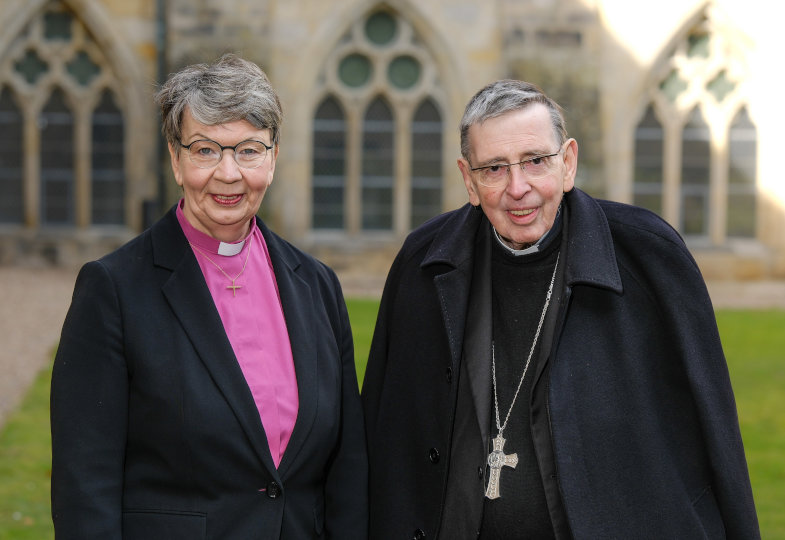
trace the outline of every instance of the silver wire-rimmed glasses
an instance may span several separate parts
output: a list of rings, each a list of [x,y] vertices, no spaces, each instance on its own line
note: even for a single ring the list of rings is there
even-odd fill
[[[519,166],[526,177],[532,180],[536,180],[544,178],[554,170],[554,163],[552,158],[562,153],[563,148],[554,153],[541,155],[536,155],[516,163],[495,163],[483,166],[470,168],[472,172],[479,172],[478,181],[487,187],[495,188],[506,185],[511,175],[511,168],[515,166]]]
[[[193,164],[200,168],[212,168],[219,164],[223,155],[223,151],[228,149],[233,151],[233,156],[239,167],[250,169],[257,168],[263,164],[272,147],[258,140],[244,140],[233,146],[225,146],[208,139],[198,139],[186,145],[178,141],[181,146],[188,151],[189,157]]]

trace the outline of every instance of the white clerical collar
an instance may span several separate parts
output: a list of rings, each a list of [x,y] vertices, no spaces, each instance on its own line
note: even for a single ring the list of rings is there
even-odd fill
[[[554,229],[558,229],[560,226],[560,222],[561,204],[557,210],[557,214],[553,226],[532,245],[522,250],[517,250],[511,247],[504,242],[499,234],[493,226],[492,229],[496,239],[503,248],[511,254],[515,256],[521,256],[539,252],[540,248],[544,241]]]
[[[242,250],[246,241],[244,240],[236,243],[230,243],[220,242],[218,248],[218,254],[224,256],[233,256],[239,254]]]
[[[248,235],[241,241],[234,243],[229,243],[221,242],[205,233],[195,228],[187,219],[184,212],[184,199],[181,198],[176,209],[176,215],[182,229],[190,244],[197,244],[200,248],[212,253],[216,253],[222,256],[234,256],[240,253],[244,246],[246,241],[252,234],[256,223],[252,217],[250,224]]]

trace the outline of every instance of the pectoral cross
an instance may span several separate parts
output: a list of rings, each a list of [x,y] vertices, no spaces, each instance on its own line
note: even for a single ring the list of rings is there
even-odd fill
[[[230,289],[233,291],[233,297],[236,297],[236,290],[241,288],[243,287],[239,285],[235,285],[234,280],[233,280],[231,285],[230,285],[225,288]]]
[[[518,461],[517,453],[508,455],[504,454],[503,448],[506,441],[500,433],[497,437],[493,439],[493,450],[488,456],[487,463],[490,469],[490,473],[489,480],[485,495],[488,499],[495,499],[500,497],[499,490],[499,485],[500,475],[502,467],[506,466],[514,469],[517,465]]]

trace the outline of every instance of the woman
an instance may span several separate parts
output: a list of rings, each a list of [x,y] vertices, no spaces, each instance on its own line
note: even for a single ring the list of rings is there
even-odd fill
[[[57,539],[256,539],[365,538],[367,534],[367,463],[350,324],[338,280],[330,269],[276,236],[255,216],[274,174],[282,115],[279,99],[259,66],[228,54],[214,64],[189,66],[171,77],[157,94],[176,183],[183,188],[183,199],[157,223],[122,248],[81,268],[55,360],[51,394],[53,519]]]

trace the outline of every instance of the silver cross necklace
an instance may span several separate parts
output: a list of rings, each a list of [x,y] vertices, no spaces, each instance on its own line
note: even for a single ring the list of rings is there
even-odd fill
[[[544,305],[529,354],[510,406],[503,423],[500,422],[500,415],[498,401],[498,395],[496,379],[495,354],[495,347],[492,341],[492,368],[494,397],[495,417],[498,434],[493,440],[493,449],[488,456],[487,463],[490,469],[489,480],[485,495],[489,499],[495,499],[500,497],[499,488],[500,475],[502,467],[506,466],[514,469],[517,465],[518,461],[517,453],[511,454],[505,454],[503,448],[506,441],[503,437],[503,432],[506,427],[532,358],[551,298],[560,255],[558,253],[556,262]]]

